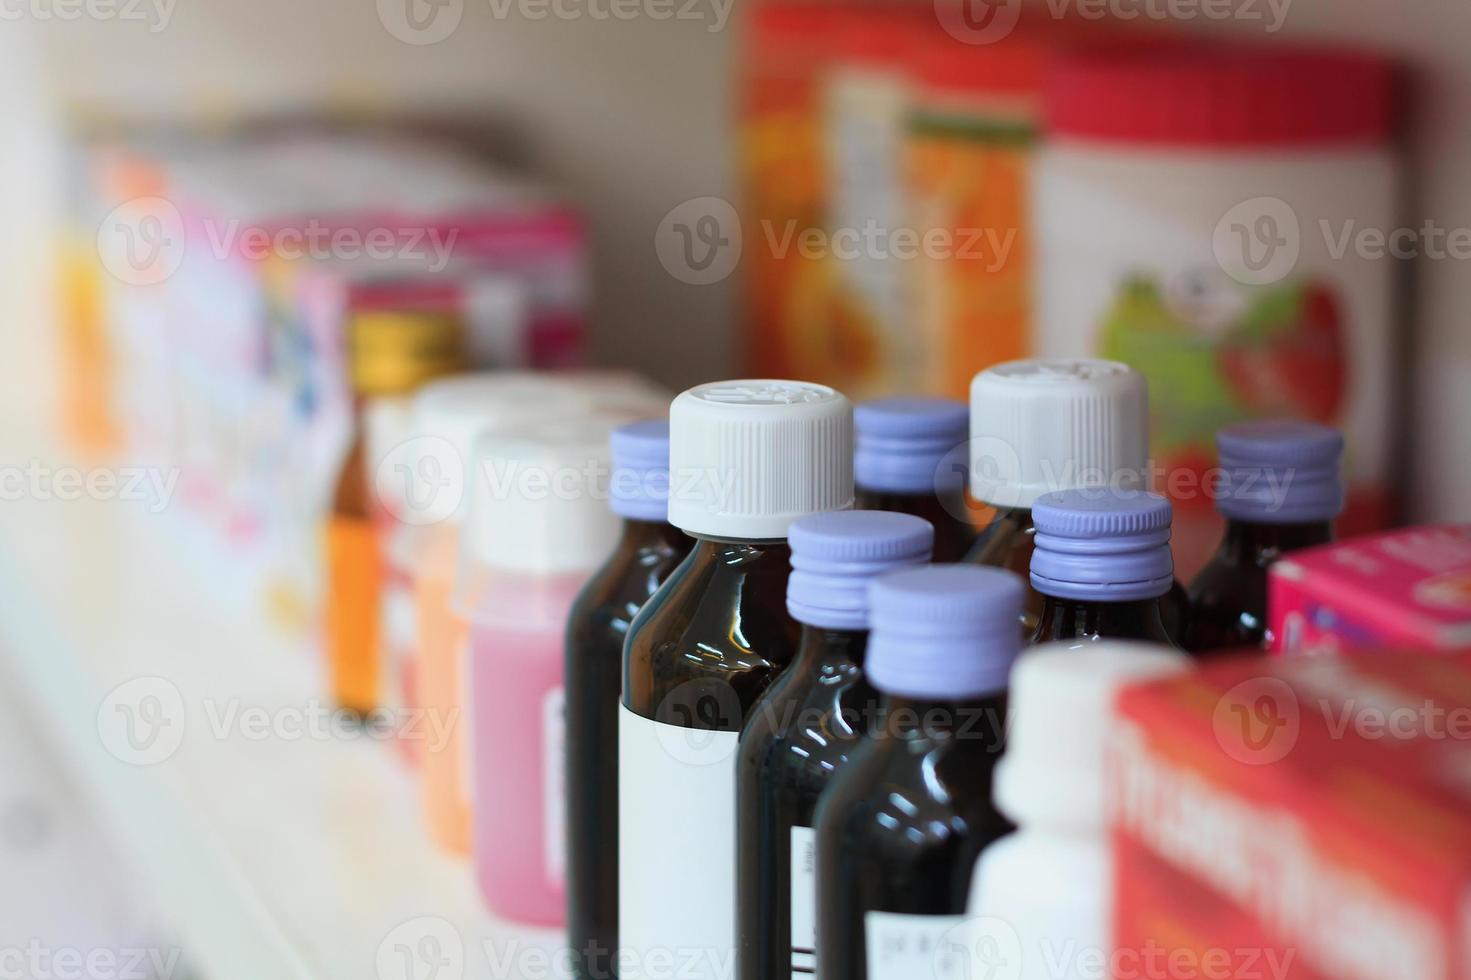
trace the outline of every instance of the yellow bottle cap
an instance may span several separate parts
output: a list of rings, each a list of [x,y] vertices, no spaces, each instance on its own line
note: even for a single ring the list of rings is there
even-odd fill
[[[465,370],[466,363],[464,331],[460,318],[446,313],[425,311],[373,310],[358,313],[352,318],[349,339],[350,378],[354,390],[365,395],[390,395],[406,393],[435,378]]]

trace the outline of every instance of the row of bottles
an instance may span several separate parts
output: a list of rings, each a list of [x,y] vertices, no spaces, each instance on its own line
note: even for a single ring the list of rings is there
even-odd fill
[[[571,944],[587,977],[608,975],[614,956],[683,950],[712,978],[733,964],[741,980],[816,973],[837,978],[918,976],[905,950],[931,952],[971,905],[976,859],[1029,810],[998,811],[990,775],[1005,747],[1009,676],[1025,641],[1088,657],[1107,640],[1145,641],[1145,650],[1113,653],[1098,670],[1142,673],[1169,662],[1227,606],[1244,622],[1261,622],[1257,599],[1272,554],[1231,544],[1242,536],[1274,547],[1324,534],[1342,497],[1336,474],[1341,443],[1332,431],[1279,423],[1224,432],[1219,501],[1233,522],[1221,555],[1196,589],[1204,615],[1199,626],[1172,569],[1169,501],[1146,490],[1147,395],[1140,377],[1121,365],[1098,362],[1020,362],[985,373],[975,384],[989,418],[1010,418],[1007,461],[1038,478],[1023,494],[992,481],[992,518],[977,537],[968,518],[965,475],[995,473],[995,443],[976,437],[978,409],[963,436],[954,403],[907,399],[858,406],[856,445],[849,449],[847,402],[831,389],[791,382],[728,382],[691,389],[671,409],[669,524],[693,539],[691,553],[616,632],[624,641],[616,784],[607,740],[569,742],[569,793],[575,801],[599,774],[598,805],[618,796],[617,845],[598,806],[572,807],[592,817],[567,827],[571,848],[586,851],[569,878]],[[1096,823],[1101,843],[1102,809],[1040,818]],[[1018,391],[1011,405],[996,406],[992,374]],[[1202,652],[1262,642],[1259,634],[1202,645]],[[846,511],[851,459],[857,500],[871,509]],[[1086,475],[1077,486],[1057,490],[1068,472]],[[615,689],[605,680],[603,717]],[[927,564],[941,551],[955,563]]]
[[[338,701],[366,714],[386,700],[428,712],[440,737],[417,745],[429,831],[446,851],[470,854],[490,910],[508,921],[566,927],[580,977],[614,977],[624,957],[670,954],[701,963],[696,976],[797,974],[911,976],[904,950],[931,947],[972,899],[974,862],[1020,820],[990,776],[1005,748],[1012,667],[1024,646],[1047,644],[1091,658],[1115,639],[1206,653],[1265,642],[1265,569],[1281,552],[1327,539],[1342,499],[1337,432],[1286,422],[1223,430],[1216,502],[1230,522],[1220,553],[1186,593],[1173,576],[1170,502],[1148,490],[1148,394],[1142,378],[1124,365],[1098,361],[1024,361],[996,366],[974,379],[972,405],[918,397],[852,405],[834,389],[795,381],[736,381],[697,386],[668,403],[636,380],[602,373],[437,376],[453,370],[446,333],[419,321],[423,386],[405,412],[397,463],[359,447],[345,467],[333,529],[332,664]],[[379,520],[386,509],[392,559],[345,555],[339,522]],[[365,420],[385,397],[404,400],[403,387],[362,385]],[[385,494],[384,473],[406,478],[400,495]],[[362,654],[364,628],[387,655]],[[385,616],[365,624],[375,594]]]

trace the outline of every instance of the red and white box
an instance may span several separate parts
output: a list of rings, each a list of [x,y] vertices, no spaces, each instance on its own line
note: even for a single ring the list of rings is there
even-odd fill
[[[1306,980],[1465,980],[1471,967],[1471,654],[1374,652],[1364,655],[1225,659],[1188,674],[1128,689],[1119,697],[1109,771],[1116,877],[1112,977]]]
[[[1292,554],[1271,566],[1269,582],[1269,623],[1276,651],[1289,653],[1399,646],[1433,650],[1471,649],[1471,525],[1441,525],[1409,528],[1360,537]]]

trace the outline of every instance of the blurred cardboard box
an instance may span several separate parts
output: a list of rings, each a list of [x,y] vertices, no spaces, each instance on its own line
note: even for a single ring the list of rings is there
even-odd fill
[[[1269,581],[1269,621],[1277,651],[1290,652],[1404,645],[1436,650],[1471,649],[1471,525],[1448,525],[1409,528],[1351,539],[1293,554],[1271,566]]]
[[[1466,977],[1471,965],[1471,708],[1471,657],[1381,652],[1352,657],[1228,659],[1197,672],[1125,691],[1120,700],[1111,761],[1117,870],[1114,977],[1271,977],[1286,980],[1435,980]]]

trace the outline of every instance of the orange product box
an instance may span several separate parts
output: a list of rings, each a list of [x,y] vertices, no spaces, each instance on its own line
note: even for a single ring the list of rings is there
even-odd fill
[[[1126,690],[1118,703],[1109,766],[1116,879],[1113,977],[1254,977],[1278,980],[1452,980],[1471,971],[1471,656],[1380,651],[1368,655],[1291,658],[1231,657],[1189,674]]]
[[[1471,649],[1471,528],[1470,524],[1414,527],[1364,536],[1294,553],[1272,565],[1269,576],[1268,615],[1278,652],[1408,645],[1436,650]]]

